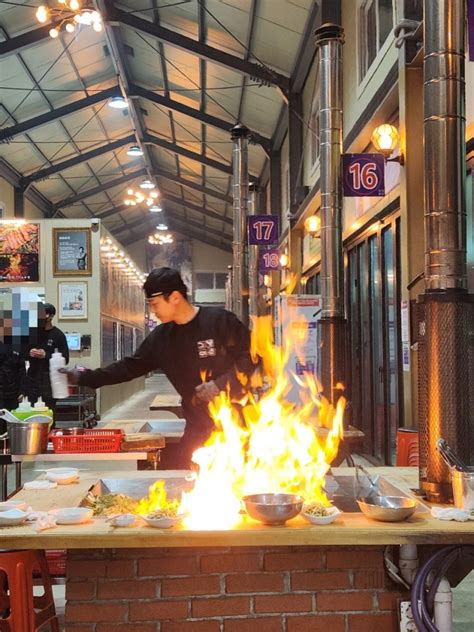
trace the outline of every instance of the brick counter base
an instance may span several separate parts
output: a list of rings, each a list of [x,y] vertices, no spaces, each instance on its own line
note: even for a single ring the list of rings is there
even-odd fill
[[[405,596],[385,578],[382,547],[362,547],[355,547],[204,548],[152,549],[113,549],[68,551],[66,595],[66,632],[379,632],[395,632],[398,628],[398,600]]]

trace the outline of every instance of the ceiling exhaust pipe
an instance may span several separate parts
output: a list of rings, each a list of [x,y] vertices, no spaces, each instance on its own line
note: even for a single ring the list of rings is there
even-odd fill
[[[243,124],[236,124],[231,131],[231,137],[233,144],[232,154],[233,176],[232,182],[233,202],[233,259],[231,288],[232,292],[232,310],[243,323],[248,325],[248,277],[245,258],[246,224],[248,211],[249,191],[248,160],[248,137],[249,131]]]
[[[249,317],[257,317],[259,314],[259,305],[260,301],[259,292],[259,275],[258,266],[259,246],[255,245],[248,245],[248,267],[249,309]],[[258,205],[259,195],[258,186],[254,183],[250,183],[249,188],[249,215],[258,215],[259,203]]]
[[[418,298],[419,422],[420,444],[420,485],[430,501],[444,502],[452,497],[449,471],[435,447],[438,439],[442,436],[465,462],[470,462],[470,428],[472,421],[470,386],[473,370],[469,365],[474,327],[474,296],[467,293],[466,220],[465,73],[465,0],[424,0],[424,112],[425,292]]]
[[[322,305],[320,363],[321,379],[324,395],[335,404],[346,384],[346,324],[344,306],[342,235],[342,186],[341,163],[343,123],[342,104],[342,46],[344,42],[344,33],[341,26],[334,24],[326,24],[315,30],[315,41],[319,51],[320,103],[320,184],[321,198],[321,293]]]

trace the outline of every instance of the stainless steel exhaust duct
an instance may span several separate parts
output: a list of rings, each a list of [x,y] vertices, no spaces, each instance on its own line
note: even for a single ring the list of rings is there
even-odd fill
[[[322,305],[320,362],[322,383],[324,394],[332,401],[336,401],[340,393],[340,384],[346,385],[345,357],[346,345],[346,325],[344,309],[343,265],[342,244],[342,186],[341,163],[343,122],[342,105],[342,46],[344,42],[344,33],[341,26],[334,24],[325,24],[316,30],[315,39],[319,52],[320,106],[320,136],[321,246],[321,291]]]
[[[425,293],[418,299],[419,377],[420,485],[431,501],[444,501],[451,497],[450,473],[435,448],[437,438],[443,437],[464,461],[469,462],[472,409],[470,399],[472,371],[469,360],[474,328],[474,296],[467,294],[466,245],[466,201],[465,192],[466,170],[465,125],[465,0],[424,0],[424,117],[425,213]]]
[[[244,324],[248,324],[248,279],[245,254],[246,250],[246,222],[248,211],[249,182],[248,173],[248,136],[249,130],[243,125],[239,124],[232,127],[231,138],[233,142],[232,156],[233,174],[232,190],[233,194],[233,256],[232,279],[232,310]]]
[[[259,314],[259,296],[258,259],[259,247],[255,245],[248,245],[248,277],[249,299],[249,317],[257,317]],[[252,182],[249,186],[249,215],[257,215],[259,206],[258,203],[259,194],[257,185]]]

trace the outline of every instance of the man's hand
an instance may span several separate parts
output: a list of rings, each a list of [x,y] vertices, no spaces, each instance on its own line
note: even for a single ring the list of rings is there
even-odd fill
[[[38,349],[34,348],[30,350],[30,357],[38,359],[43,359],[46,357],[46,353],[44,349]]]
[[[196,387],[195,390],[196,395],[194,396],[201,402],[208,403],[212,401],[215,397],[219,395],[219,389],[214,381],[210,381],[201,384]]]
[[[82,370],[75,368],[70,369],[66,368],[60,368],[57,372],[62,373],[67,375],[68,383],[70,385],[75,385],[79,384],[79,378]]]

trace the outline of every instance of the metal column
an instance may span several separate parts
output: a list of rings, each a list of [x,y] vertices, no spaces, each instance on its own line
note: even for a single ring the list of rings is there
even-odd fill
[[[344,308],[344,288],[342,242],[342,187],[341,164],[343,118],[342,109],[342,46],[344,42],[343,28],[335,24],[325,24],[315,31],[316,44],[319,49],[320,102],[320,147],[321,219],[321,291],[322,303],[320,363],[321,369],[321,380],[325,396],[333,402],[337,401],[343,386],[346,387],[346,324]]]
[[[431,501],[443,501],[451,496],[450,473],[436,450],[436,440],[442,436],[467,463],[470,459],[470,428],[472,417],[470,402],[470,381],[472,374],[470,355],[474,329],[474,296],[467,294],[466,247],[466,199],[465,192],[466,170],[465,123],[465,0],[424,0],[424,107],[425,213],[425,293],[418,299],[420,384],[419,390],[420,484]]]
[[[246,250],[246,220],[248,212],[249,181],[248,174],[248,130],[244,125],[238,124],[232,128],[231,137],[233,144],[232,154],[233,176],[232,186],[233,198],[233,221],[234,225],[233,242],[232,293],[232,310],[244,324],[248,324],[248,278],[245,254]]]

